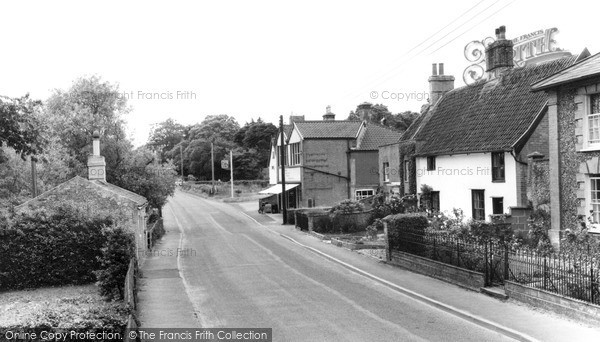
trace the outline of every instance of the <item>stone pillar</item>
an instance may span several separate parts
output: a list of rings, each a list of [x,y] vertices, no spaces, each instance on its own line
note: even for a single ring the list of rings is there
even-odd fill
[[[548,108],[547,113],[549,121],[549,171],[550,193],[551,228],[549,232],[549,237],[552,244],[555,249],[559,249],[560,245],[561,215],[560,190],[560,161],[559,144],[558,121],[558,116],[557,95],[556,91],[548,91]]]

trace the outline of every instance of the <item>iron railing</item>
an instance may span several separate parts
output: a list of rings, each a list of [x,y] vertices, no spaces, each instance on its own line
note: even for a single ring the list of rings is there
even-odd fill
[[[512,248],[506,244],[490,240],[479,240],[474,238],[460,237],[443,232],[404,229],[394,234],[397,238],[388,238],[389,242],[390,254],[393,258],[396,252],[408,253],[465,269],[483,273],[486,285],[502,284],[506,279],[528,287],[539,289],[591,303],[600,304],[600,259],[596,256],[582,253],[577,255],[561,253],[542,255],[525,248]]]

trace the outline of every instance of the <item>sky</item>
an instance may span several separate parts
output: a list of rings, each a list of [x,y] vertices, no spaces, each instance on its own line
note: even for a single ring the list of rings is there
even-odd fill
[[[597,2],[576,0],[567,2],[533,0],[406,1],[254,1],[15,1],[2,3],[0,96],[20,97],[27,93],[36,99],[45,100],[57,89],[68,89],[76,78],[94,75],[115,84],[128,100],[131,110],[127,117],[128,131],[136,146],[146,142],[152,124],[171,118],[184,124],[199,123],[210,114],[227,114],[235,117],[241,125],[260,116],[265,121],[277,123],[281,114],[287,123],[289,115],[305,115],[306,119],[320,120],[329,104],[338,119],[345,119],[357,105],[365,101],[386,105],[394,113],[419,110],[426,101],[432,63],[445,63],[445,74],[456,76],[455,87],[463,86],[463,72],[470,64],[463,54],[468,42],[494,36],[495,28],[505,24],[509,39],[542,29],[557,27],[559,31],[555,38],[558,47],[577,54],[587,47],[592,54],[600,52],[600,40],[596,38]]]

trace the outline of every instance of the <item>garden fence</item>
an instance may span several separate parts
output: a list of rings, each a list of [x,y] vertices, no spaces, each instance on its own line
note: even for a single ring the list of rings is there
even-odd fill
[[[506,280],[515,282],[528,287],[544,290],[564,296],[595,304],[600,304],[600,257],[582,253],[577,255],[562,253],[557,253],[549,255],[542,255],[525,248],[513,248],[507,244],[496,241],[450,235],[446,232],[437,232],[418,230],[402,229],[396,233],[397,239],[389,239],[390,254],[393,258],[396,252],[404,252],[484,274],[486,285],[502,284]]]

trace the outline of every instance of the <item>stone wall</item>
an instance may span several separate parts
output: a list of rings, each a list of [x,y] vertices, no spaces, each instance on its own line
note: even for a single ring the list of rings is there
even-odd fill
[[[476,291],[480,291],[480,288],[484,287],[485,281],[484,274],[477,272],[464,269],[432,260],[405,253],[396,251],[391,251],[388,263],[402,267],[414,272],[419,273],[470,289]]]

